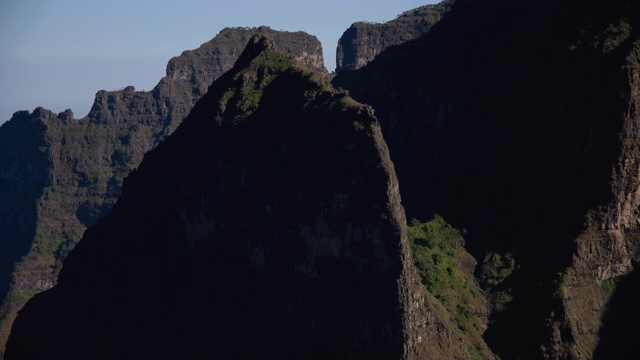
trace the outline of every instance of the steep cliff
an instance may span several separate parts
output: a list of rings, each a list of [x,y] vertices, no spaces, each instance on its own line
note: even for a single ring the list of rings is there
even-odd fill
[[[89,228],[78,245],[66,259],[57,286],[32,298],[15,321],[6,352],[7,359],[31,357],[76,358],[112,357],[177,358],[469,358],[466,342],[452,329],[448,318],[433,307],[434,299],[422,288],[408,248],[404,215],[394,170],[379,126],[371,110],[330,87],[324,75],[297,64],[291,55],[274,51],[271,40],[255,36],[232,69],[216,81],[173,135],[145,156],[140,166],[125,179],[122,193],[111,214]]]
[[[137,91],[130,86],[118,91],[101,91],[97,93],[92,109],[86,118],[75,120],[70,109],[57,115],[40,107],[32,113],[19,112],[0,128],[0,255],[0,299],[4,300],[0,308],[0,356],[17,312],[31,296],[54,285],[63,259],[79,240],[84,230],[110,211],[119,195],[123,177],[139,164],[144,154],[173,132],[214,79],[230,69],[251,36],[257,32],[266,33],[274,39],[276,48],[290,53],[299,60],[321,72],[326,72],[322,63],[322,52],[319,40],[305,33],[278,32],[265,27],[251,29],[227,28],[196,50],[188,51],[168,62],[166,75],[153,90],[146,92]]]
[[[560,289],[565,312],[554,321],[554,350],[561,356],[568,354],[575,359],[589,357],[596,348],[596,358],[632,359],[637,357],[638,348],[636,341],[640,335],[637,324],[640,320],[637,309],[640,292],[640,283],[638,279],[638,262],[640,258],[640,184],[638,176],[640,168],[640,135],[638,126],[640,122],[640,24],[638,17],[622,17],[606,30],[606,35],[627,33],[630,48],[624,49],[626,57],[621,67],[620,92],[622,105],[616,120],[621,121],[621,129],[618,135],[619,153],[612,166],[609,201],[603,206],[592,210],[588,215],[586,229],[581,233],[576,242],[577,247],[570,266],[564,274]]]
[[[336,55],[336,72],[348,70],[355,70],[361,68],[373,59],[377,55],[389,46],[396,45],[416,38],[428,32],[449,10],[454,0],[444,0],[438,4],[432,5],[426,5],[400,14],[396,19],[383,23],[355,22],[350,28],[345,31],[339,40]]]
[[[612,351],[625,358],[637,353],[633,343],[625,333],[615,322],[626,317],[627,329],[638,310],[622,307],[605,312],[612,292],[614,300],[623,298],[615,293],[617,281],[632,295],[636,277],[624,278],[632,270],[638,255],[638,123],[638,45],[640,21],[638,5],[630,1],[551,2],[465,1],[457,1],[448,14],[424,37],[384,51],[366,67],[358,71],[338,73],[333,85],[346,88],[355,99],[374,107],[391,152],[402,189],[407,216],[425,220],[437,212],[467,232],[467,246],[477,259],[485,259],[481,273],[504,273],[490,288],[501,297],[499,311],[494,312],[485,337],[494,351],[503,358],[527,358],[582,359],[591,358],[602,336],[600,352],[605,359]],[[498,259],[514,259],[516,266],[507,266]],[[630,302],[616,301],[621,307]]]

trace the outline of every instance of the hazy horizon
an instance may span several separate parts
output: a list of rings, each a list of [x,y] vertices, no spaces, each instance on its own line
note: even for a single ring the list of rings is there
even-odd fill
[[[244,27],[269,26],[275,30],[304,31],[317,37],[322,42],[325,64],[329,71],[335,70],[335,53],[338,40],[344,31],[355,21],[383,22],[391,20],[404,11],[439,1],[400,0],[395,2],[354,0],[342,1],[331,0],[305,4],[292,0],[228,2],[192,0],[175,3],[165,0],[140,0],[133,2],[118,0],[107,3],[94,1],[68,0],[47,0],[41,1],[5,0],[0,5],[0,112],[0,124],[9,120],[14,112],[21,110],[33,111],[39,105],[56,113],[71,107],[77,119],[87,115],[97,91],[104,90],[116,90],[132,84],[138,90],[151,90],[165,74],[167,61],[185,51],[194,49],[211,39],[225,27]]]

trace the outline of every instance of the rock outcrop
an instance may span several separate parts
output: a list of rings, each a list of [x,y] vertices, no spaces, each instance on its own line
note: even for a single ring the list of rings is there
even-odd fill
[[[129,357],[134,358],[439,358],[458,359],[470,357],[465,344],[433,306],[432,299],[420,284],[407,243],[405,219],[393,166],[372,109],[331,88],[324,75],[297,64],[291,55],[275,51],[269,39],[255,36],[232,70],[216,80],[179,128],[158,147],[146,154],[140,166],[125,179],[122,192],[111,214],[87,230],[82,240],[66,259],[56,286],[32,298],[15,321],[7,348],[6,359],[50,357],[59,358]]]
[[[109,213],[119,195],[122,179],[140,163],[144,154],[172,133],[214,80],[231,68],[251,36],[257,32],[268,34],[273,38],[276,48],[289,53],[310,67],[325,73],[320,42],[314,37],[302,32],[292,33],[275,31],[266,27],[254,28],[226,28],[213,39],[195,50],[185,52],[169,61],[166,75],[152,91],[136,91],[131,85],[119,91],[98,91],[91,111],[85,119],[75,119],[70,109],[58,115],[39,107],[32,113],[24,111],[15,113],[11,120],[0,127],[0,255],[0,299],[5,300],[0,307],[0,356],[16,313],[31,296],[50,287],[55,283],[62,260],[79,240],[87,226],[91,226],[101,217]]]
[[[336,72],[359,69],[375,58],[381,52],[388,47],[412,40],[426,33],[450,10],[453,0],[444,0],[438,4],[432,5],[427,5],[402,13],[394,20],[383,23],[355,22],[344,33],[339,40],[336,55]]]
[[[504,259],[512,253],[516,264],[512,273],[493,287],[503,295],[503,311],[495,311],[484,338],[501,358],[589,359],[598,351],[606,359],[611,353],[622,359],[638,353],[633,341],[624,342],[633,332],[625,333],[615,321],[626,318],[627,330],[638,312],[625,301],[614,301],[619,307],[606,310],[609,299],[625,299],[617,293],[615,283],[637,298],[637,276],[632,273],[638,257],[638,178],[640,160],[637,143],[639,84],[640,8],[632,1],[547,2],[461,1],[424,37],[386,50],[360,71],[338,73],[333,84],[346,88],[356,100],[374,107],[396,167],[408,216],[426,220],[436,212],[466,231],[467,246],[477,259]]]
[[[640,111],[640,18],[627,16],[612,20],[612,26],[603,34],[619,36],[628,31],[627,46],[619,56],[626,55],[618,73],[621,111],[614,118],[622,125],[618,137],[619,152],[612,165],[608,202],[588,213],[586,228],[576,240],[576,249],[569,267],[563,276],[560,288],[564,312],[554,319],[552,352],[557,357],[589,358],[597,348],[596,358],[633,359],[639,350],[635,343],[639,335],[637,323],[640,319],[637,308],[640,291],[640,283],[638,279],[638,262],[640,258],[640,182],[638,176],[640,169]],[[637,15],[638,8],[632,10]]]

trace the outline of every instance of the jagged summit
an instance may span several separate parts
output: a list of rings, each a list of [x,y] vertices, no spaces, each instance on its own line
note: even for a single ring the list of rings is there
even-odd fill
[[[399,14],[396,19],[382,23],[358,22],[351,25],[343,34],[339,40],[336,55],[336,72],[360,69],[373,59],[386,48],[393,45],[397,45],[416,38],[428,32],[452,7],[454,0],[444,0],[437,4],[431,5],[425,5]]]
[[[290,53],[301,63],[320,72],[326,73],[327,71],[324,65],[322,46],[316,37],[301,31],[295,32],[277,31],[265,26],[253,28],[225,28],[212,40],[201,45],[198,49],[186,51],[180,56],[170,60],[167,66],[166,77],[160,82],[171,81],[191,82],[195,80],[199,83],[207,84],[204,86],[199,86],[197,90],[199,97],[203,95],[213,80],[231,68],[245,47],[250,37],[255,34],[263,34],[274,40],[275,48],[280,51]],[[216,70],[212,77],[209,68],[213,66]]]
[[[264,34],[254,34],[251,38],[242,53],[239,57],[234,66],[234,69],[240,69],[248,66],[254,58],[264,51],[276,49],[274,41],[268,37]]]

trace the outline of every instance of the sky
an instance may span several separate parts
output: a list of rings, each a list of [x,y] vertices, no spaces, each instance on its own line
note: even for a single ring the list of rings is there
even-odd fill
[[[90,109],[97,91],[119,89],[132,84],[138,90],[151,90],[164,75],[168,60],[186,50],[194,49],[211,39],[225,27],[250,27],[266,25],[276,30],[297,31],[301,30],[318,37],[323,46],[325,65],[330,71],[335,70],[335,52],[338,40],[342,34],[354,21],[382,22],[391,20],[404,11],[438,1],[433,0],[319,0],[311,2],[296,0],[183,0],[179,1],[159,0],[0,0],[0,123],[9,120],[14,112],[20,110],[33,110],[40,105],[57,113],[69,108],[73,110],[76,118],[84,117]]]

